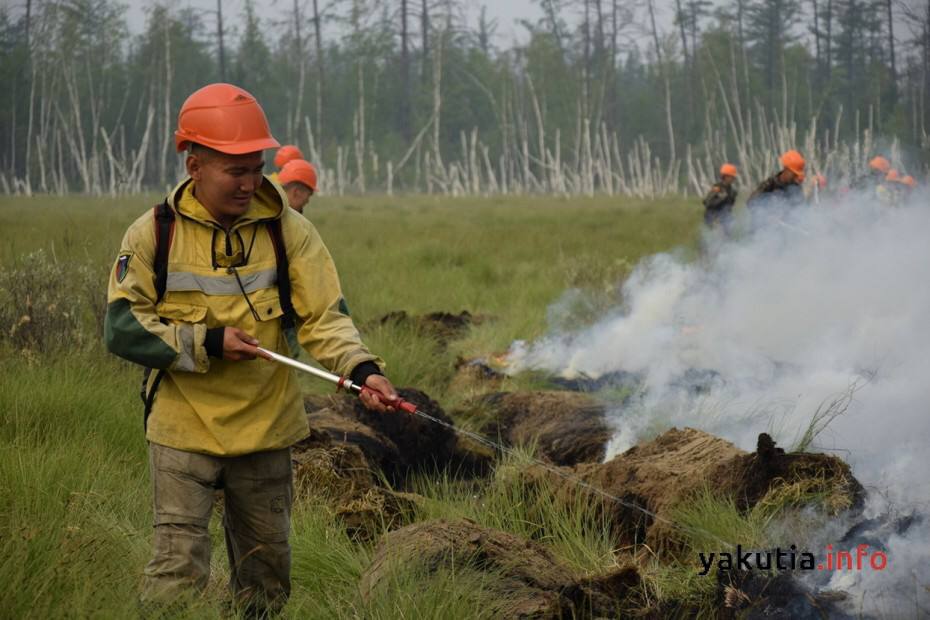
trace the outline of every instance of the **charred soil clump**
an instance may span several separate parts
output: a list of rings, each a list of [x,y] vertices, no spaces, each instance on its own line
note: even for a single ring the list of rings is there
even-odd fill
[[[722,620],[744,619],[818,620],[829,618],[836,620],[851,620],[855,617],[843,612],[838,603],[847,597],[843,592],[832,592],[820,594],[813,592],[789,573],[769,574],[742,570],[738,571],[722,571],[718,572],[715,601],[718,617]]]
[[[488,474],[494,455],[492,451],[460,439],[454,431],[454,422],[438,404],[421,391],[403,387],[397,391],[402,398],[416,404],[419,410],[440,422],[398,411],[381,414],[367,410],[354,396],[339,394],[304,398],[310,427],[329,436],[336,444],[350,444],[359,448],[369,463],[383,473],[393,485],[402,486],[409,474],[446,471],[455,475],[468,477]]]
[[[325,432],[312,428],[310,435],[292,448],[292,459],[296,487],[299,494],[314,496],[325,501],[345,525],[347,533],[355,540],[366,541],[374,540],[380,533],[409,523],[414,516],[420,497],[413,494],[400,493],[380,485],[378,472],[372,468],[362,449],[352,443],[335,441]],[[334,415],[325,410],[317,419]],[[347,432],[355,430],[347,426]]]
[[[604,458],[611,431],[607,423],[604,406],[592,397],[581,393],[565,391],[535,391],[531,392],[500,392],[479,396],[470,403],[468,408],[479,413],[487,420],[480,429],[481,433],[494,441],[501,441],[509,445],[534,445],[541,457],[555,464],[568,466],[590,462],[600,462]]]
[[[410,315],[404,310],[389,312],[376,321],[381,325],[405,325],[413,327],[415,330],[436,340],[440,345],[445,346],[452,341],[464,337],[472,325],[477,325],[488,320],[487,317],[473,315],[465,309],[457,314],[442,311],[419,315]]]
[[[821,489],[829,489],[829,508],[837,512],[862,506],[863,489],[842,460],[829,455],[801,453],[791,454],[777,448],[767,434],[760,434],[758,452],[746,453],[727,441],[695,429],[670,429],[652,441],[634,447],[604,464],[582,464],[564,471],[620,500],[611,499],[595,494],[539,466],[530,466],[523,473],[528,482],[543,479],[552,485],[560,499],[574,502],[576,493],[590,494],[592,501],[607,513],[614,535],[623,544],[645,543],[655,550],[675,550],[680,543],[671,525],[673,508],[710,487],[722,496],[733,497],[743,511],[793,485],[806,486],[812,481]]]

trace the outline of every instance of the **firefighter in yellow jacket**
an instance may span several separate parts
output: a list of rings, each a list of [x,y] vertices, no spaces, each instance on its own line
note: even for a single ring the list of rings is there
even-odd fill
[[[146,419],[154,499],[154,556],[147,566],[141,600],[146,605],[175,600],[182,590],[206,588],[209,576],[210,538],[207,530],[217,487],[225,490],[224,524],[230,565],[230,588],[236,604],[247,614],[263,614],[281,609],[290,591],[290,549],[288,543],[292,497],[290,446],[309,434],[295,375],[287,367],[256,358],[258,346],[284,353],[295,339],[323,366],[383,393],[388,404],[397,393],[381,372],[382,362],[364,346],[346,308],[333,260],[312,224],[288,207],[279,187],[263,176],[263,150],[277,147],[259,103],[248,92],[228,84],[212,84],[193,93],[180,110],[175,142],[179,151],[187,150],[186,167],[189,177],[176,187],[162,207],[141,215],[126,231],[109,283],[105,336],[108,349],[123,358],[154,370],[143,387],[151,410]],[[376,397],[368,396],[362,402],[378,411],[393,410]],[[287,287],[278,281],[282,263],[286,264]],[[170,229],[158,218],[170,214]]]

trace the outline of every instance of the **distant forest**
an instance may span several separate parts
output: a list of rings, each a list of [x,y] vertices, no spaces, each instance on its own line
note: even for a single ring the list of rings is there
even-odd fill
[[[211,10],[195,11],[155,3],[138,35],[128,30],[124,5],[114,0],[19,0],[0,9],[0,192],[121,193],[164,188],[178,179],[179,166],[172,135],[180,105],[191,92],[208,82],[229,81],[250,90],[263,105],[278,139],[298,144],[321,169],[323,192],[428,192],[453,194],[530,192],[655,194],[701,190],[724,158],[735,162],[755,177],[771,171],[779,148],[798,147],[810,155],[813,166],[836,176],[854,176],[872,151],[885,150],[918,173],[926,170],[930,145],[930,0],[728,0],[719,7],[706,0],[538,0],[543,18],[519,24],[527,33],[519,46],[498,47],[497,24],[482,11],[468,20],[462,0],[278,0],[272,15],[247,1],[242,11],[229,15],[219,0]]]

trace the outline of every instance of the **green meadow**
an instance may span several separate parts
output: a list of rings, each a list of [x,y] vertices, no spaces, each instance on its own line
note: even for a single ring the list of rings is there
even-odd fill
[[[117,198],[62,197],[0,198],[0,580],[3,617],[132,617],[142,569],[149,557],[152,531],[149,481],[138,391],[139,369],[106,353],[100,335],[107,277],[126,226],[158,200],[155,195]],[[384,357],[395,385],[418,387],[451,411],[463,398],[449,385],[457,358],[482,357],[505,351],[513,340],[538,338],[550,329],[583,326],[620,301],[619,286],[642,257],[669,249],[695,255],[702,212],[696,201],[676,198],[654,201],[613,198],[315,197],[306,210],[333,254],[352,314],[370,348]],[[292,534],[294,591],[285,616],[297,618],[469,618],[482,616],[483,585],[467,577],[443,572],[425,581],[415,574],[398,575],[396,586],[362,602],[357,582],[372,556],[373,545],[351,541],[338,520],[310,494],[296,502]],[[580,505],[567,508],[533,499],[507,476],[493,475],[480,486],[481,503],[444,478],[413,480],[412,488],[429,499],[416,518],[463,517],[524,536],[534,528],[550,532],[539,539],[579,572],[593,572],[616,564],[609,536]],[[378,321],[386,313],[402,310],[410,314],[466,311],[486,318],[446,348],[408,326]],[[183,604],[176,617],[221,617],[227,571],[221,531],[214,518],[213,578],[206,596]],[[701,597],[700,588],[666,570],[652,577],[649,596]],[[305,391],[327,392],[332,388],[307,379]],[[498,465],[503,469],[521,457],[511,455]],[[515,378],[515,388],[531,379]],[[549,310],[560,299],[558,314]]]

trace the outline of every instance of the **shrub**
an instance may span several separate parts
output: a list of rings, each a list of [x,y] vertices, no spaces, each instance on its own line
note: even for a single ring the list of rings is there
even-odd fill
[[[0,268],[0,340],[8,342],[15,350],[38,353],[51,351],[59,347],[82,347],[101,338],[106,305],[105,276],[98,268],[85,264],[61,263],[40,249],[24,256],[11,266]]]

